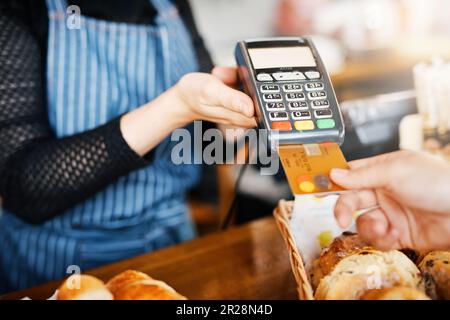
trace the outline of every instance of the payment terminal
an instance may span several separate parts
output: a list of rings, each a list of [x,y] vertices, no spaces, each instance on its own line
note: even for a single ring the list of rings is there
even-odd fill
[[[339,146],[343,143],[345,130],[343,120],[330,79],[319,55],[310,38],[301,38],[267,38],[241,41],[236,45],[235,53],[239,76],[244,89],[254,102],[257,121],[260,128],[268,130],[268,142],[272,150],[278,152],[293,194],[328,193],[343,190],[329,180],[329,172],[333,167],[348,168],[347,164]]]
[[[312,42],[306,38],[263,38],[265,39],[240,41],[237,45],[235,52],[240,78],[245,90],[253,99],[256,106],[256,115],[260,128],[269,129],[269,140],[273,149],[276,144],[297,144],[314,143],[330,141],[342,144],[344,137],[344,126],[341,113],[329,77],[317,51]],[[276,137],[270,135],[273,130],[278,130]]]

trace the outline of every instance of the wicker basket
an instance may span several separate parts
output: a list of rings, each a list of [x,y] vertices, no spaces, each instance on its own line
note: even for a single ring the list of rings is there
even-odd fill
[[[279,229],[288,249],[290,258],[291,265],[297,285],[298,296],[300,300],[314,300],[313,290],[306,272],[302,258],[295,243],[289,224],[293,207],[293,201],[280,200],[277,207],[274,211],[274,216]]]

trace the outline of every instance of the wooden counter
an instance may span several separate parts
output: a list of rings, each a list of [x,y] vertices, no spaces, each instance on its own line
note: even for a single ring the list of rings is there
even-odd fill
[[[86,273],[94,275],[105,281],[124,270],[131,269],[142,271],[157,279],[163,280],[190,299],[297,299],[295,283],[290,266],[287,251],[273,219],[269,217],[248,224],[210,235],[179,245],[92,270]],[[1,299],[18,299],[27,296],[33,299],[44,299],[50,296],[59,285],[57,281],[36,287],[5,295]]]

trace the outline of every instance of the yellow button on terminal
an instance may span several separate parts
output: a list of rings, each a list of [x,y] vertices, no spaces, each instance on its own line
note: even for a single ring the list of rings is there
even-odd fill
[[[295,129],[299,131],[312,130],[315,128],[314,123],[314,122],[310,120],[307,120],[303,121],[297,121],[294,123]]]

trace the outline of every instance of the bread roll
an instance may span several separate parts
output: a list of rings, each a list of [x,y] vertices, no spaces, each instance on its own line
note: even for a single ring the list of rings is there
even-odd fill
[[[361,248],[371,249],[368,245],[368,243],[361,239],[357,234],[349,232],[345,232],[340,236],[335,238],[331,244],[323,250],[319,258],[315,260],[312,264],[309,274],[312,287],[316,289],[321,279],[330,273],[338,262],[358,250],[363,249]]]
[[[402,253],[398,251],[381,252],[379,251],[362,249],[349,256],[342,259],[334,268],[331,273],[324,277],[320,282],[315,293],[315,298],[321,300],[350,300],[359,299],[364,292],[370,289],[387,288],[396,286],[419,287],[421,276],[419,271],[415,264]]]
[[[357,250],[368,247],[370,245],[365,241],[357,234],[349,232],[344,232],[342,235],[334,239],[332,243],[322,251],[319,260],[319,265],[321,269],[321,273],[325,276],[330,273],[337,263]]]
[[[104,283],[104,282],[92,276],[88,275],[72,275],[64,281],[62,285],[59,287],[57,295],[57,300],[113,300],[113,295],[107,288]]]
[[[120,274],[113,278],[108,282],[107,286],[114,296],[115,300],[185,300],[186,298],[178,293],[164,282],[153,279],[147,275],[137,271],[129,270]]]
[[[422,272],[424,280],[425,289],[427,293],[431,298],[435,299],[439,299],[450,300],[450,252],[442,251],[433,251],[426,255],[423,259],[419,265],[419,267]]]
[[[394,287],[392,288],[376,289],[368,290],[362,295],[361,300],[431,300],[426,294],[419,290],[415,288],[407,287]]]

